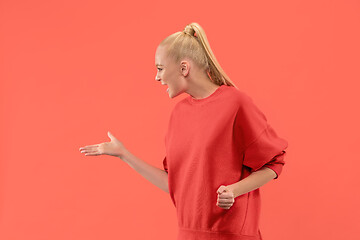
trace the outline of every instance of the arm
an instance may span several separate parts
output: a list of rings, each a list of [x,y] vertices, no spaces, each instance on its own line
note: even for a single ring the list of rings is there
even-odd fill
[[[281,174],[282,168],[285,163],[284,158],[285,154],[285,150],[288,146],[288,142],[284,139],[279,137],[274,129],[267,123],[267,119],[263,112],[257,107],[252,99],[244,93],[243,95],[242,102],[239,106],[238,111],[236,115],[234,132],[236,139],[240,139],[239,152],[244,153],[242,161],[242,165],[249,167],[251,170],[251,174],[240,181],[228,186],[234,191],[234,196],[239,196],[256,189],[273,179],[278,177]]]
[[[113,135],[108,130],[108,135],[111,140],[110,142],[105,142],[97,144],[92,145],[88,145],[80,148],[81,153],[85,153],[85,156],[89,156],[108,155],[118,157],[128,164],[145,178],[158,187],[168,193],[169,193],[168,186],[168,176],[166,171],[155,167],[143,161],[132,154],[127,150],[121,141],[120,141]]]
[[[126,150],[118,157],[121,159],[146,179],[164,191],[168,193],[169,193],[168,184],[168,176],[167,172],[159,168],[157,168],[151,165],[140,159],[127,150]]]
[[[277,176],[276,172],[269,168],[264,166],[258,170],[254,172],[253,172],[247,177],[233,184],[227,186],[227,188],[233,192],[234,194],[234,198],[235,198],[241,195],[256,189],[262,186],[273,179]]]

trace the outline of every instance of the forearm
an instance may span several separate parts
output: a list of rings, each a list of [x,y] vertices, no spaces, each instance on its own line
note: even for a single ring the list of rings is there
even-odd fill
[[[126,151],[120,156],[118,157],[121,159],[146,179],[148,180],[155,185],[166,192],[169,193],[168,186],[168,176],[167,172],[159,168],[157,168],[151,165],[140,159],[128,151]]]
[[[235,198],[241,195],[256,189],[262,186],[276,177],[276,173],[271,169],[267,167],[263,167],[257,171],[253,172],[247,177],[233,184],[227,186],[227,188],[231,190],[234,194]]]

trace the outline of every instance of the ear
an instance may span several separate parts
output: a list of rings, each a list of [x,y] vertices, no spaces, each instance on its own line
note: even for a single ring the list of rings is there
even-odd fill
[[[180,65],[181,67],[181,72],[184,77],[188,75],[189,74],[190,66],[189,62],[187,61],[181,61]]]

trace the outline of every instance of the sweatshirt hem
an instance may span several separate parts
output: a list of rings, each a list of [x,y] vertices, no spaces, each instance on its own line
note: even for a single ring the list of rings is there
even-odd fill
[[[208,240],[262,240],[261,235],[254,236],[250,235],[244,235],[237,233],[228,232],[224,232],[205,230],[191,229],[183,227],[178,227],[179,231],[178,232],[178,236],[177,240]]]

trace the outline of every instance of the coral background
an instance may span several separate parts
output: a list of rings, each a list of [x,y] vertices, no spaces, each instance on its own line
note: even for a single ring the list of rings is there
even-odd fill
[[[360,233],[359,156],[358,146],[359,142],[360,22],[360,1],[332,1],[286,0],[264,1],[225,1],[221,4],[217,1],[82,1],[78,0],[48,1],[1,0],[0,8],[0,240],[149,239],[176,239],[177,229],[176,212],[168,194],[149,182],[120,159],[109,156],[85,156],[79,152],[78,147],[108,141],[107,131],[111,131],[134,155],[161,169],[165,151],[164,138],[171,110],[186,94],[170,99],[165,87],[156,81],[155,50],[161,40],[192,22],[197,22],[204,28],[213,51],[224,70],[238,87],[251,96],[278,134],[289,142],[282,176],[262,187],[262,208],[261,229],[264,240],[357,239]]]

